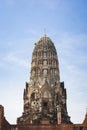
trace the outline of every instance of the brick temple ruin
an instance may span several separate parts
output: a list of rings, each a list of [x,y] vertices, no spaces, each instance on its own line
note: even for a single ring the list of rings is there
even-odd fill
[[[21,116],[17,118],[17,124],[13,125],[11,124],[5,119],[4,114],[4,108],[1,104],[0,107],[0,130],[87,130],[87,112],[84,119],[84,120],[82,124],[73,124],[67,111],[67,94],[66,89],[64,85],[64,82],[61,82],[60,79],[59,63],[56,49],[54,44],[50,38],[45,35],[42,37],[41,37],[39,41],[35,43],[35,46],[32,55],[31,68],[30,77],[30,81],[28,82],[26,82],[26,86],[24,90],[23,99],[24,103],[23,108],[24,108]]]

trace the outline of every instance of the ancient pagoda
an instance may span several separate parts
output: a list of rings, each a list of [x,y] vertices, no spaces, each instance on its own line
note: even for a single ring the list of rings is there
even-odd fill
[[[68,124],[71,123],[70,118],[68,115],[67,108],[67,100],[66,102],[67,97],[66,90],[64,86],[64,82],[60,82],[60,77],[59,64],[57,52],[54,44],[50,38],[45,35],[42,37],[41,37],[39,41],[35,43],[35,46],[32,55],[31,67],[30,78],[29,82],[26,82],[26,87],[24,90],[23,101],[24,99],[24,108],[22,116],[17,119],[17,124],[58,124],[64,123]]]

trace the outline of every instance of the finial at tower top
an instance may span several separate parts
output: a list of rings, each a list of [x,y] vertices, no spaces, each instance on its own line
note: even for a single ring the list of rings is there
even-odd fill
[[[44,35],[46,38],[46,28],[44,28]]]
[[[44,37],[47,37],[46,33],[45,35],[44,33]]]

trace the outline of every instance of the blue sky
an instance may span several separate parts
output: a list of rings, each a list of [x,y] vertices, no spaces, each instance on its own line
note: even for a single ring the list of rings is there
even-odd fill
[[[11,123],[16,123],[17,117],[21,116],[23,111],[23,90],[25,87],[25,81],[29,81],[31,62],[31,58],[35,42],[39,40],[44,34],[44,30],[46,30],[45,33],[51,38],[55,45],[57,49],[58,56],[60,68],[60,79],[65,82],[65,86],[67,90],[67,106],[68,112],[71,117],[71,120],[75,123],[81,123],[84,119],[86,111],[85,110],[87,106],[87,101],[86,103],[87,95],[87,83],[86,85],[87,77],[87,0],[0,0],[0,102],[5,108],[5,116],[7,120]]]

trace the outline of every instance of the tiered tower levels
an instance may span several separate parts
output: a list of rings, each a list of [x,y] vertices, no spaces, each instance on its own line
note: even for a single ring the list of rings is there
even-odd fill
[[[67,112],[66,99],[67,98],[66,93],[66,88],[65,90],[63,81],[61,84],[60,80],[59,65],[56,49],[51,39],[45,35],[42,37],[41,37],[39,41],[35,43],[35,47],[32,55],[31,70],[30,76],[30,80],[27,84],[26,82],[26,89],[24,89],[24,110],[23,115],[19,118],[18,119],[18,124],[28,124],[26,123],[35,124],[41,124],[45,123],[50,124],[71,123]]]

